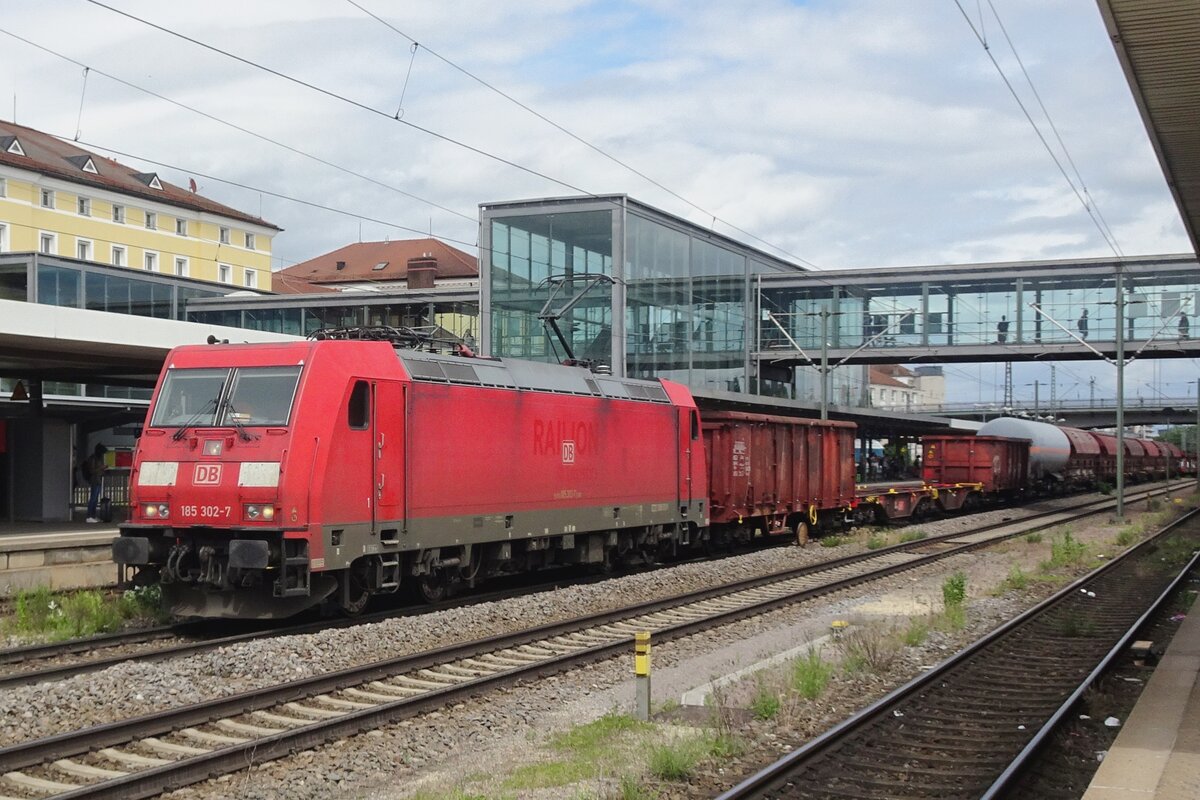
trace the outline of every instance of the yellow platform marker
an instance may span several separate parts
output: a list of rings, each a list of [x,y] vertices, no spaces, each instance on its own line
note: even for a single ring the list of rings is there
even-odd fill
[[[840,635],[850,624],[844,620],[834,620],[830,626],[832,634],[836,637]]]
[[[648,721],[650,717],[651,690],[650,685],[650,670],[651,634],[647,630],[635,633],[635,657],[634,661],[636,689],[636,716],[639,720]]]

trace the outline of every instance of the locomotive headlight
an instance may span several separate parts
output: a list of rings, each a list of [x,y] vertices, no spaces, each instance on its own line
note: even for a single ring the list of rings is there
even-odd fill
[[[247,504],[244,508],[245,518],[252,521],[262,520],[269,521],[273,519],[274,515],[274,509],[273,505],[265,504]]]
[[[142,505],[142,512],[144,517],[149,518],[165,518],[169,517],[169,505],[165,503],[151,503]]]

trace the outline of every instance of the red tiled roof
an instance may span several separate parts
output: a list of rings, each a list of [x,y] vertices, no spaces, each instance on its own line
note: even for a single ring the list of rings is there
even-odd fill
[[[465,252],[432,238],[425,239],[354,243],[274,273],[274,290],[285,293],[298,293],[328,290],[339,283],[392,282],[407,280],[408,260],[430,256],[437,261],[437,279],[473,279],[479,276],[477,259]],[[343,261],[344,267],[338,270],[337,263]],[[379,269],[374,268],[381,264],[387,265]]]
[[[875,366],[870,367],[869,381],[871,386],[887,386],[910,389],[915,388],[889,375],[886,370]]]
[[[155,173],[141,173],[118,162],[31,128],[0,120],[0,164],[36,172],[75,183],[113,191],[195,211],[215,214],[281,231],[278,226],[169,183],[159,177],[162,191],[147,185]],[[14,137],[19,143],[24,156],[7,152]],[[90,157],[99,174],[87,173],[81,168]]]

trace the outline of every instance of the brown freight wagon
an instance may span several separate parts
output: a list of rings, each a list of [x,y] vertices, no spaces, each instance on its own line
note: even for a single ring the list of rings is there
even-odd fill
[[[711,519],[714,536],[746,539],[755,535],[795,535],[802,541],[811,531],[844,527],[855,502],[853,455],[856,426],[850,423],[732,412],[701,412],[702,430],[707,453]]]
[[[1031,442],[1025,439],[996,436],[952,435],[928,435],[922,437],[923,455],[923,477],[926,484],[938,488],[938,504],[947,512],[1013,497],[1026,487]]]

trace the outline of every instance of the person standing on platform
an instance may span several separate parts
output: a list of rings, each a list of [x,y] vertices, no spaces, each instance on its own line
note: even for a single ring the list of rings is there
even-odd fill
[[[1179,337],[1181,339],[1189,339],[1190,327],[1189,319],[1185,312],[1181,311],[1180,313],[1178,325]]]
[[[97,443],[93,454],[84,462],[84,470],[90,489],[86,520],[87,523],[98,523],[97,511],[103,484],[103,477],[108,468],[104,457],[107,451],[105,445]]]
[[[1084,308],[1077,322],[1077,328],[1080,334],[1080,338],[1086,341],[1088,337],[1089,329],[1088,310]]]
[[[1006,342],[1010,324],[1007,320],[1006,315],[1002,315],[1001,319],[997,325],[997,342],[1003,344]]]

